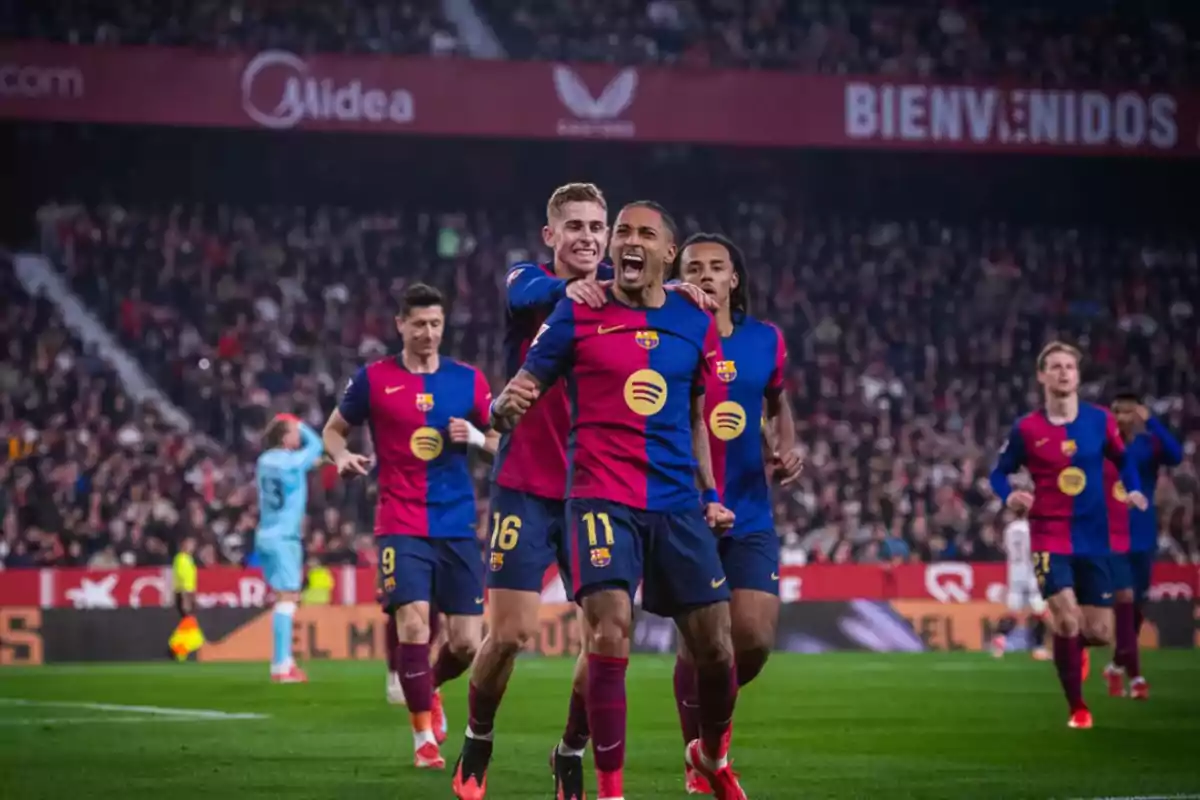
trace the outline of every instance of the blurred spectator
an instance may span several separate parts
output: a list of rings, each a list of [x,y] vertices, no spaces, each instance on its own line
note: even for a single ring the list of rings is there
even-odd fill
[[[443,15],[438,0],[406,0],[397,3],[374,0],[307,0],[303,2],[224,0],[213,2],[164,2],[160,0],[120,0],[110,3],[97,3],[86,0],[63,0],[50,3],[17,3],[7,20],[0,15],[0,37],[44,40],[74,44],[187,46],[219,50],[253,50],[283,49],[299,53],[334,52],[403,55],[454,55],[460,50],[456,31]]]

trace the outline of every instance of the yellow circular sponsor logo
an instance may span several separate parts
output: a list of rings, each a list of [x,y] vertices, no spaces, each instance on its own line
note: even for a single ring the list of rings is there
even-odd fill
[[[440,455],[443,449],[443,438],[437,429],[425,426],[414,431],[410,439],[410,449],[417,458],[423,461],[432,461]]]
[[[1076,496],[1082,493],[1086,487],[1087,481],[1085,473],[1080,469],[1076,467],[1069,467],[1062,470],[1058,477],[1057,484],[1060,491],[1069,496]]]
[[[1125,503],[1129,497],[1126,489],[1124,486],[1122,481],[1118,480],[1113,486],[1112,493],[1113,498],[1120,503]]]
[[[723,401],[716,406],[710,414],[709,421],[710,430],[717,439],[724,441],[734,440],[744,432],[746,425],[746,414],[743,408],[737,403],[733,401]]]
[[[624,386],[624,398],[628,407],[637,414],[643,416],[650,416],[660,412],[665,405],[667,397],[667,386],[664,378],[654,370],[648,369],[641,369],[630,375]]]

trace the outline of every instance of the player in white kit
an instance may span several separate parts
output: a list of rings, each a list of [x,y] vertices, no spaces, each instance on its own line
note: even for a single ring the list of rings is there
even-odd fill
[[[1006,525],[1003,536],[1005,551],[1007,555],[1007,607],[1014,617],[1005,620],[992,643],[993,654],[997,659],[1003,656],[1007,648],[1007,638],[1015,623],[1015,616],[1029,610],[1027,624],[1031,639],[1032,657],[1037,660],[1048,660],[1049,655],[1044,645],[1046,630],[1046,603],[1041,594],[1033,567],[1029,524],[1026,518],[1013,518]]]

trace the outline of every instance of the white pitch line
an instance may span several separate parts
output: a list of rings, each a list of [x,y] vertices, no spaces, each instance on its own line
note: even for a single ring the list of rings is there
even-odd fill
[[[1088,798],[1073,798],[1070,800],[1200,800],[1200,794],[1172,794],[1170,795],[1147,795],[1125,796],[1098,797]]]
[[[172,723],[199,723],[216,720],[206,718],[162,716],[124,717],[93,716],[95,717],[66,717],[44,718],[0,719],[0,727],[51,725],[108,724],[149,724]]]
[[[255,720],[268,719],[268,715],[253,713],[237,713],[200,709],[187,709],[137,705],[126,705],[61,701],[40,701],[15,698],[0,698],[0,705],[55,708],[70,708],[109,712],[141,714],[165,717],[216,720]]]

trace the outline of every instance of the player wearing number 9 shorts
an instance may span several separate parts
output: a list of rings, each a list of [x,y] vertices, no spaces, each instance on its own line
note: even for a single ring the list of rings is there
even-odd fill
[[[303,672],[296,667],[292,655],[292,635],[293,621],[302,585],[303,548],[301,541],[301,527],[307,504],[307,473],[321,457],[323,450],[321,439],[315,430],[289,415],[280,415],[268,425],[264,438],[264,451],[257,460],[256,471],[260,518],[255,537],[255,549],[262,566],[265,580],[275,593],[275,604],[272,619],[273,649],[271,680],[282,683],[299,683],[308,680]]]
[[[1014,425],[990,478],[992,488],[1013,513],[1028,513],[1033,564],[1041,592],[1049,605],[1054,636],[1054,659],[1070,710],[1069,727],[1090,728],[1093,720],[1082,695],[1087,646],[1108,643],[1112,636],[1113,588],[1110,571],[1109,513],[1104,488],[1104,461],[1111,461],[1119,470],[1130,504],[1145,506],[1136,465],[1127,455],[1115,419],[1107,409],[1080,402],[1078,394],[1080,352],[1072,346],[1055,341],[1042,349],[1037,362],[1037,376],[1045,395],[1045,407],[1022,418]],[[1027,492],[1013,491],[1007,476],[1027,467],[1035,486],[1031,497]]]
[[[481,638],[484,601],[483,559],[476,533],[474,486],[468,468],[468,421],[479,431],[487,430],[491,394],[484,376],[474,367],[439,355],[444,323],[443,299],[437,289],[418,283],[408,288],[396,325],[403,341],[402,354],[369,364],[354,376],[325,428],[325,444],[343,474],[366,474],[365,458],[349,451],[345,442],[351,426],[369,423],[378,461],[378,497],[375,520],[381,588],[385,609],[395,617],[399,642],[397,664],[412,723],[417,768],[444,768],[433,721],[440,701],[436,688],[462,674],[469,666]],[[447,642],[430,667],[430,603],[446,615]]]

